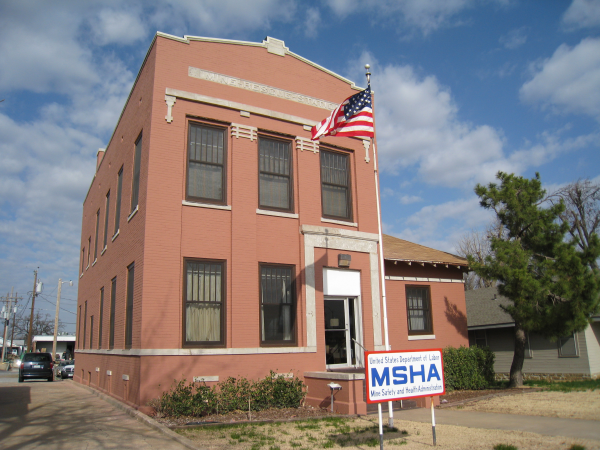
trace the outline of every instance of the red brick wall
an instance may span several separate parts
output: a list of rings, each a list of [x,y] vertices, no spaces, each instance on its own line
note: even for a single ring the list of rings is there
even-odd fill
[[[464,284],[459,282],[418,281],[404,281],[386,280],[387,305],[390,343],[393,350],[441,348],[448,346],[458,347],[462,345],[468,346]],[[408,286],[429,286],[430,290],[434,340],[408,340],[408,331],[406,301],[406,288]],[[417,263],[408,264],[401,262],[395,264],[386,260],[386,276],[432,278],[462,281],[462,271],[455,267],[439,265],[435,267],[429,264],[422,266]]]

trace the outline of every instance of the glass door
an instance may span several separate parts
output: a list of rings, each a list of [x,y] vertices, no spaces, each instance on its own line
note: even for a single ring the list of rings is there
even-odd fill
[[[346,367],[355,366],[357,362],[356,358],[355,345],[352,339],[356,339],[356,329],[354,309],[355,298],[343,298],[333,299],[329,298],[324,300],[326,360],[326,364],[328,368],[335,367]]]

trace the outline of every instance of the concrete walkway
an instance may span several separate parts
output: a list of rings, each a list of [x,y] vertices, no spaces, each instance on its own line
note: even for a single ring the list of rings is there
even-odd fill
[[[17,383],[17,371],[0,373],[0,450],[41,449],[59,450],[126,449],[170,449],[177,450],[196,447],[184,445],[185,439],[178,442],[179,436],[153,421],[151,425],[161,430],[153,429],[147,424],[142,423],[144,416],[124,406],[117,407],[87,389],[76,384],[70,380],[50,382],[42,380],[34,380],[23,383]]]
[[[574,438],[600,440],[600,421],[517,415],[443,409],[435,409],[435,416],[436,424],[453,425],[473,428],[488,429],[522,431],[551,436],[562,436]],[[431,423],[431,409],[421,409],[394,411],[395,427],[402,428],[401,421],[409,421],[427,423]],[[387,423],[387,413],[384,423]]]

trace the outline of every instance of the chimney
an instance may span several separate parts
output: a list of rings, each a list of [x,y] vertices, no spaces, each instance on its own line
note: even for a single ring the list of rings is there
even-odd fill
[[[97,154],[97,162],[96,173],[103,159],[105,152],[106,149],[102,148],[99,148]]]

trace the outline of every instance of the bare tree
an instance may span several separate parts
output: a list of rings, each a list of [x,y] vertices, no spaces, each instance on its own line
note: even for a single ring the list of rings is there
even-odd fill
[[[483,264],[487,256],[491,256],[492,253],[490,243],[492,237],[502,237],[504,232],[502,225],[497,219],[484,230],[472,230],[461,237],[455,246],[458,255],[467,258],[471,257],[476,262]],[[465,290],[470,290],[495,286],[495,281],[479,277],[475,272],[471,271],[465,274]]]
[[[597,235],[600,228],[600,184],[591,182],[589,179],[580,179],[575,182],[568,185],[558,190],[549,196],[548,199],[552,204],[556,204],[562,200],[565,206],[565,209],[560,218],[569,224],[569,234],[578,240],[578,246],[582,251],[586,251],[590,246],[590,240],[595,233]],[[598,265],[595,260],[592,264],[592,268],[598,269]]]
[[[53,335],[55,318],[49,314],[43,314],[39,311],[35,311],[33,318],[33,330],[32,328],[33,335]],[[27,341],[29,330],[29,323],[30,315],[17,317],[15,321],[15,338],[23,339]],[[64,325],[59,319],[58,331],[62,331],[64,329]]]

